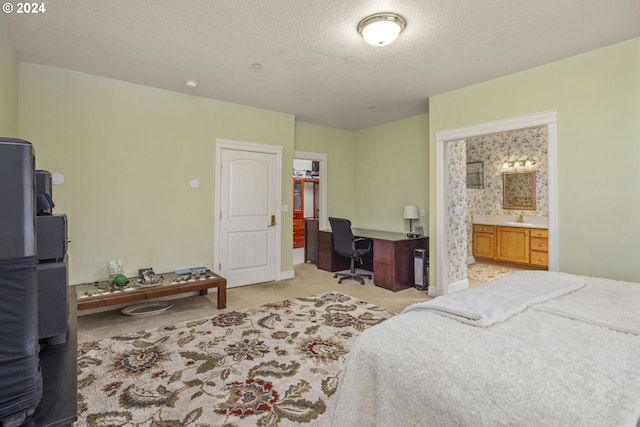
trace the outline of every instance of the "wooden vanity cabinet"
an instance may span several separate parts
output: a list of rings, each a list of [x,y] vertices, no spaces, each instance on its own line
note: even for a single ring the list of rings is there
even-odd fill
[[[476,225],[473,226],[473,253],[474,257],[483,258],[488,258],[493,259],[495,256],[495,246],[494,239],[496,226],[484,225]]]
[[[529,245],[530,233],[530,229],[519,227],[506,227],[498,226],[496,233],[496,259],[501,261],[528,264],[530,261],[530,249]]]
[[[498,261],[503,264],[527,265],[535,269],[548,269],[548,229],[473,224],[473,257],[480,259]]]

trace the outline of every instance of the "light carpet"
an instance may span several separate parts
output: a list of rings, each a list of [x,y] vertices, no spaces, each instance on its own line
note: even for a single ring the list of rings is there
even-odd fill
[[[319,426],[329,425],[338,379],[351,344],[362,331],[393,316],[391,312],[377,306],[341,293],[330,292],[324,294],[288,300],[243,311],[234,311],[203,319],[82,344],[78,352],[78,426],[277,426],[308,424]]]

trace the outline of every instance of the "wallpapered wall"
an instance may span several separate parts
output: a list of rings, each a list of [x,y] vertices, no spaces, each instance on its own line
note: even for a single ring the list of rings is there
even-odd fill
[[[467,233],[467,224],[470,222],[466,213],[467,208],[466,173],[466,163],[465,140],[460,140],[449,143],[449,160],[448,201],[449,219],[448,236],[449,246],[448,250],[449,262],[448,283],[453,283],[467,278],[467,273],[466,262],[467,258],[466,241],[468,240]],[[456,208],[462,210],[456,213]]]
[[[472,214],[497,215],[503,215],[548,216],[548,150],[547,131],[546,127],[536,127],[474,137],[466,139],[466,162],[482,161],[484,168],[484,189],[467,189],[466,193],[467,235],[467,250],[468,256],[472,256]],[[502,210],[503,194],[503,165],[504,161],[524,160],[528,158],[536,163],[531,167],[518,169],[524,171],[536,171],[536,210]],[[509,168],[509,172],[515,171]]]

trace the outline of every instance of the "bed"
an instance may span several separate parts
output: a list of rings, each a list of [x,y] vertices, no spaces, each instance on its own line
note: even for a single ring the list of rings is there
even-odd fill
[[[410,306],[400,314],[362,333],[352,346],[339,381],[338,393],[332,419],[334,426],[546,426],[640,426],[640,284],[551,272],[525,271],[456,293]]]

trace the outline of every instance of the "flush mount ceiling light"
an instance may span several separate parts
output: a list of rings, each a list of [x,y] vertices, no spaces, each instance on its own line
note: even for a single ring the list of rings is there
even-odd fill
[[[379,13],[367,17],[360,22],[357,28],[359,33],[365,40],[369,44],[373,46],[385,46],[394,42],[398,36],[406,28],[406,21],[399,15],[392,13]]]

